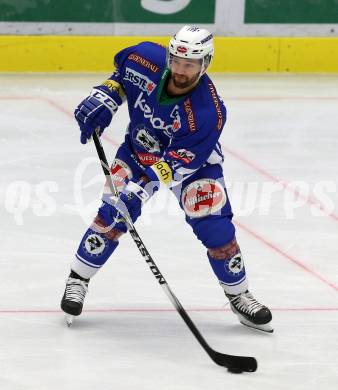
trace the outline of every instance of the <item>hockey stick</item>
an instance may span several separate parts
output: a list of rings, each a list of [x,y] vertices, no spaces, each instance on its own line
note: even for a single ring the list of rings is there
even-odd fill
[[[211,348],[199,331],[171,289],[142,241],[133,224],[130,218],[126,216],[125,219],[128,229],[143,258],[148,265],[153,274],[173,305],[196,338],[200,344],[214,362],[221,366],[227,367],[229,372],[240,373],[244,371],[249,372],[254,372],[257,368],[257,360],[253,357],[239,356],[229,355],[218,352]],[[93,137],[95,145],[101,164],[104,173],[111,191],[116,197],[117,191],[112,179],[111,174],[102,144],[97,132],[94,132]]]

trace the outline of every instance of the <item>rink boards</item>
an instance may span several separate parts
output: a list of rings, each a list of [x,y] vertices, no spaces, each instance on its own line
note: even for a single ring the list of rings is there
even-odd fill
[[[133,45],[145,40],[157,42],[163,45],[167,44],[169,37],[139,36],[34,36],[2,35],[0,39],[0,72],[109,72],[113,67],[113,56],[124,47]],[[210,68],[210,72],[288,72],[311,73],[338,73],[338,38],[333,37],[215,37],[215,57]]]

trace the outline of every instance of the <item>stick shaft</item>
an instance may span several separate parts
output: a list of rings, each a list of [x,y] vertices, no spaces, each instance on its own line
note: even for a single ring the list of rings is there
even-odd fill
[[[230,368],[239,367],[246,371],[245,366],[250,365],[255,368],[248,371],[254,371],[257,364],[254,358],[236,356],[223,354],[216,351],[211,348],[195,325],[178,299],[173,292],[151,256],[136,230],[131,220],[126,218],[126,222],[128,227],[129,232],[138,248],[143,258],[148,265],[151,271],[181,317],[190,330],[194,335],[200,344],[210,357],[216,364]],[[110,170],[102,144],[97,132],[94,132],[93,137],[95,145],[101,164],[104,173],[111,191],[117,197],[117,190],[112,179]]]

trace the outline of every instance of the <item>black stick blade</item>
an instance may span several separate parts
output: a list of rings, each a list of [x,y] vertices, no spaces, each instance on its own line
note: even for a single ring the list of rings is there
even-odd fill
[[[202,347],[208,354],[213,361],[220,366],[227,367],[229,371],[234,373],[249,372],[254,372],[257,368],[257,362],[255,358],[251,357],[245,357],[222,354],[212,349],[203,337],[190,318],[177,298],[171,290],[168,284],[156,265],[137,232],[134,227],[131,221],[127,220],[129,231],[140,252],[166,294],[184,321],[196,338]],[[116,194],[117,192],[113,182],[105,153],[98,135],[99,129],[98,127],[93,135],[95,146],[100,159],[102,168],[109,184],[112,194]]]
[[[210,356],[215,363],[221,366],[228,368],[229,371],[234,373],[249,372],[255,372],[257,369],[257,362],[254,357],[238,356],[223,354],[219,352],[215,351],[211,351]]]

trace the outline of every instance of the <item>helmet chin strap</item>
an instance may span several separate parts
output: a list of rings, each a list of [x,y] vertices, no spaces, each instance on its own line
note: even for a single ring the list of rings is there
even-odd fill
[[[205,66],[205,60],[204,58],[202,59],[201,70],[199,74],[199,78],[206,72],[207,66]]]
[[[210,60],[209,63],[206,65],[205,57],[203,57],[201,66],[201,70],[199,74],[199,79],[205,72],[206,74],[206,71],[210,63]]]

